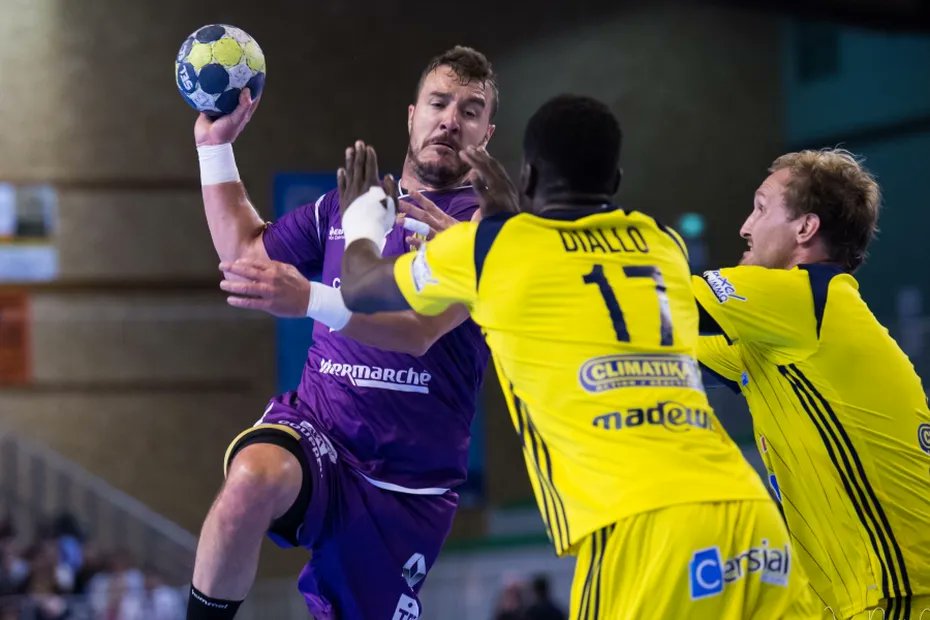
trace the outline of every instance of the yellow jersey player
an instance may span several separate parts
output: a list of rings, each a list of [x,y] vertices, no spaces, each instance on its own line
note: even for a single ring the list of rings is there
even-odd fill
[[[876,226],[880,197],[877,181],[845,150],[791,152],[777,159],[755,195],[753,210],[740,232],[750,246],[738,267],[707,272],[692,282],[702,313],[702,333],[721,332],[722,336],[701,337],[699,361],[743,391],[750,409],[758,444],[774,492],[782,504],[793,542],[826,618],[930,618],[930,418],[925,394],[912,364],[861,299],[853,272],[862,262]]]
[[[393,218],[388,197],[396,189],[390,177],[379,187],[374,151],[360,143],[348,153],[346,169],[339,174],[347,248],[343,260],[342,292],[348,307],[361,312],[407,308],[432,316],[455,304],[464,304],[486,335],[523,450],[539,508],[557,553],[578,555],[571,600],[573,619],[674,619],[815,618],[818,614],[775,503],[720,424],[707,401],[694,355],[698,338],[698,313],[691,291],[686,255],[680,238],[647,215],[614,207],[609,200],[619,184],[620,125],[605,105],[586,97],[560,96],[541,107],[526,127],[522,184],[523,213],[515,214],[518,197],[501,166],[482,150],[466,149],[459,154],[470,166],[485,218],[448,228],[414,254],[382,260],[377,244]]]

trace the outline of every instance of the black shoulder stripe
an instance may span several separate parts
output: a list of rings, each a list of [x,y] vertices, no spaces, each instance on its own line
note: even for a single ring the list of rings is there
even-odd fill
[[[813,299],[816,322],[816,330],[817,336],[819,339],[828,294],[829,284],[833,277],[843,272],[838,266],[826,264],[805,264],[798,267],[808,272]]]
[[[728,344],[732,344],[732,340],[724,331],[717,321],[703,306],[700,301],[696,299],[696,304],[699,316],[699,335],[723,335],[726,339]]]
[[[722,335],[726,340],[728,345],[732,345],[735,338],[728,335],[719,323],[707,310],[703,305],[701,300],[696,297],[695,302],[698,309],[699,321],[699,334],[703,336]],[[705,278],[702,278],[705,284],[710,285]]]
[[[503,213],[480,220],[476,233],[474,252],[476,289],[480,281],[486,257],[493,243],[505,222],[511,218],[515,214],[511,213]]]
[[[661,223],[658,219],[653,218],[659,229],[671,238],[679,248],[687,260],[689,260],[688,252],[677,234],[670,228]]]

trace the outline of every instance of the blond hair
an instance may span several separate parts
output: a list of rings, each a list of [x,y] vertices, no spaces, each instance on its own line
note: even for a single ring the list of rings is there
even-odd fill
[[[788,210],[796,217],[810,213],[816,214],[820,221],[819,232],[825,241],[830,257],[847,271],[852,272],[862,264],[867,256],[867,249],[878,230],[877,223],[881,200],[880,188],[874,176],[862,166],[862,161],[849,151],[838,148],[827,148],[819,150],[805,150],[780,156],[772,163],[769,172],[788,168],[791,176],[786,186],[785,199]]]

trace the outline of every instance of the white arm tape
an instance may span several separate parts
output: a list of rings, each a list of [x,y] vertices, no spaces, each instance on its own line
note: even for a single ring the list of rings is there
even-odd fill
[[[227,143],[216,145],[203,145],[197,147],[202,185],[211,185],[230,182],[239,182],[240,178],[233,152],[232,144]]]
[[[413,233],[414,234],[419,234],[424,236],[428,236],[431,230],[429,225],[423,222],[413,219],[412,220],[409,216],[404,218],[403,223],[404,229]]]
[[[311,282],[310,289],[310,298],[306,315],[310,318],[321,322],[335,331],[341,330],[349,321],[352,314],[345,305],[341,293],[338,289],[316,282]]]
[[[385,244],[385,237],[393,227],[396,213],[396,207],[392,198],[387,196],[381,187],[371,187],[368,191],[355,199],[348,207],[342,215],[342,224],[344,232],[346,249],[354,241],[360,239],[368,239],[375,243],[381,251]],[[387,209],[380,201],[387,199]]]

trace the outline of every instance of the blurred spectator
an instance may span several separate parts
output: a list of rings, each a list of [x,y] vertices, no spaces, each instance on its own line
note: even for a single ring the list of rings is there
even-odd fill
[[[121,608],[125,599],[134,598],[138,599],[144,597],[144,577],[141,571],[133,565],[127,553],[119,551],[112,554],[106,564],[106,569],[92,577],[88,585],[88,594],[90,603],[94,616],[107,620],[122,620]]]
[[[524,592],[524,585],[521,581],[515,580],[509,580],[504,586],[499,596],[495,610],[494,620],[524,620],[524,611],[525,607]]]
[[[92,542],[88,542],[83,545],[82,550],[83,561],[81,567],[76,573],[75,588],[75,592],[83,595],[89,593],[89,585],[94,576],[104,571],[108,568],[109,557],[105,554]]]
[[[167,585],[157,572],[150,571],[145,574],[144,590],[133,595],[124,597],[119,608],[118,620],[175,620],[183,617],[186,609],[186,600],[182,598],[180,591]]]
[[[0,595],[0,620],[21,620],[20,607],[17,599]]]
[[[168,586],[161,575],[153,571],[143,573],[125,551],[107,554],[85,541],[85,536],[73,515],[63,513],[51,521],[35,526],[36,541],[23,551],[11,519],[0,517],[0,620],[180,620],[184,618],[186,599],[179,588]]]
[[[68,565],[75,574],[80,570],[83,564],[83,550],[84,536],[74,515],[64,512],[56,517],[51,526],[51,534],[58,542],[60,558],[64,563]]]
[[[523,616],[524,620],[566,620],[567,617],[564,611],[551,600],[549,580],[547,576],[543,575],[537,575],[532,579],[531,586],[531,601]]]
[[[20,592],[29,574],[29,564],[21,556],[16,544],[16,533],[10,518],[6,517],[0,520],[0,597]]]
[[[22,589],[26,595],[27,606],[32,609],[32,617],[36,620],[63,620],[68,617],[69,605],[64,595],[70,594],[74,583],[73,574],[68,566],[60,561],[57,545],[55,539],[46,539],[32,545],[24,557],[29,563],[31,569]]]

